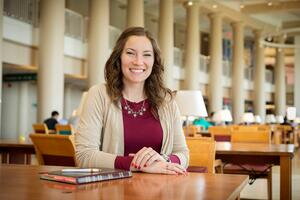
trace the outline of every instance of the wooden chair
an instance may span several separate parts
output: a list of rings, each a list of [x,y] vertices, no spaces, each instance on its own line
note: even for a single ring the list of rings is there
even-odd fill
[[[212,126],[208,128],[209,133],[211,134],[215,141],[230,141],[231,134],[230,131],[231,126],[227,126],[223,125],[225,126]]]
[[[266,130],[268,131],[232,131],[231,134],[231,142],[243,142],[248,143],[246,142],[255,143],[271,143],[271,135],[270,131]]]
[[[34,134],[30,134],[30,137],[34,145],[35,150],[37,158],[38,161],[40,165],[47,165],[68,166],[76,166],[75,163],[75,149],[73,140],[73,136],[59,135]]]
[[[228,174],[246,174],[250,176],[250,181],[252,181],[248,183],[252,184],[256,178],[265,178],[267,179],[268,189],[268,199],[272,199],[272,165],[249,164],[245,164],[235,165],[228,163],[230,164],[224,164],[223,173]],[[231,134],[231,142],[234,143],[242,142],[244,143],[248,142],[249,143],[271,143],[271,135],[270,128],[269,130],[259,131],[232,131]]]
[[[185,136],[189,137],[193,137],[197,135],[197,133],[201,131],[201,127],[199,126],[191,125],[190,125],[183,127],[183,128]]]
[[[208,173],[214,173],[215,171],[215,158],[216,146],[215,142],[212,138],[206,137],[186,137],[186,141],[190,152],[190,156],[189,165],[188,171],[196,171],[198,170],[194,168],[201,167],[206,167]]]
[[[71,124],[61,125],[63,124],[56,124],[56,126],[55,126],[57,134],[64,135],[72,135],[74,132],[73,128]]]
[[[34,133],[43,134],[49,134],[49,130],[46,124],[44,123],[37,123],[32,125]]]

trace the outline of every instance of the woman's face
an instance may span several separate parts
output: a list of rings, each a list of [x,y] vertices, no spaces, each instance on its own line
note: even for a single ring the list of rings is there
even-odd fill
[[[123,84],[135,84],[140,83],[144,84],[145,80],[150,76],[154,62],[154,54],[152,45],[150,41],[147,37],[143,36],[130,36],[125,44],[123,51],[121,55],[121,65],[123,76]]]

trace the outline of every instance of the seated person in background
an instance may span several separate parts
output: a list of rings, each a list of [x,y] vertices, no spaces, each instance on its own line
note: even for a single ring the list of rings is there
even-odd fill
[[[44,121],[44,122],[47,126],[49,130],[55,130],[55,126],[58,122],[57,120],[59,116],[59,113],[57,111],[53,111],[51,114],[51,117],[45,120]]]
[[[156,42],[148,31],[141,27],[132,27],[125,30],[120,36],[106,64],[104,73],[106,84],[99,84],[94,86],[89,90],[75,135],[76,157],[76,161],[80,167],[88,167],[111,168],[139,171],[150,173],[173,174],[186,174],[186,168],[189,162],[189,154],[182,128],[179,110],[174,98],[174,94],[163,85],[163,67],[159,48]]]

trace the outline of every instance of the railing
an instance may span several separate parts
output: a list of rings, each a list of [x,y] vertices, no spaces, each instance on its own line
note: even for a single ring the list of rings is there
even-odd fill
[[[223,76],[230,77],[231,77],[231,62],[228,60],[224,60],[222,61],[223,65]]]
[[[86,25],[86,21],[84,17],[80,14],[68,9],[65,9],[65,35],[75,38],[82,41],[86,41],[86,30],[87,26],[84,25]]]
[[[247,80],[252,81],[253,79],[253,67],[248,67],[244,69],[244,78]]]
[[[273,75],[273,71],[271,70],[266,69],[265,74],[265,79],[267,83],[269,83],[273,84],[274,82]]]
[[[109,29],[109,49],[111,49],[111,51],[114,47],[116,42],[122,31],[116,28],[117,27],[110,26]]]
[[[178,48],[174,47],[174,65],[181,67],[183,67],[183,52]]]
[[[205,56],[200,54],[199,56],[200,70],[202,72],[208,73],[209,71],[208,72],[209,68],[208,66],[209,64],[209,58],[210,60],[209,56]]]
[[[27,23],[31,24],[35,27],[39,26],[38,25],[39,19],[38,20],[39,12],[39,0],[4,0],[4,15],[10,17],[14,18]]]
[[[39,25],[39,0],[4,0],[4,15],[10,17],[14,18],[20,21],[33,25],[34,27],[38,27]],[[87,19],[86,19],[81,15],[71,10],[67,9],[65,9],[65,35],[78,39],[82,41],[85,41],[87,37],[86,34],[87,26]]]

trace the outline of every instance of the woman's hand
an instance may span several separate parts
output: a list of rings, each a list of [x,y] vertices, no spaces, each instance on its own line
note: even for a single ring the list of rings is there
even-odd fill
[[[149,148],[145,147],[144,147],[135,154],[129,154],[133,156],[135,156],[134,157],[131,163],[131,167],[133,167],[140,170],[141,169],[148,166],[152,165],[154,162],[159,161],[165,161],[163,157],[150,147]]]
[[[153,173],[168,174],[176,175],[179,174],[186,175],[187,173],[185,168],[180,165],[176,163],[171,163],[164,161],[157,161],[146,167],[141,168],[141,171],[149,173]]]

